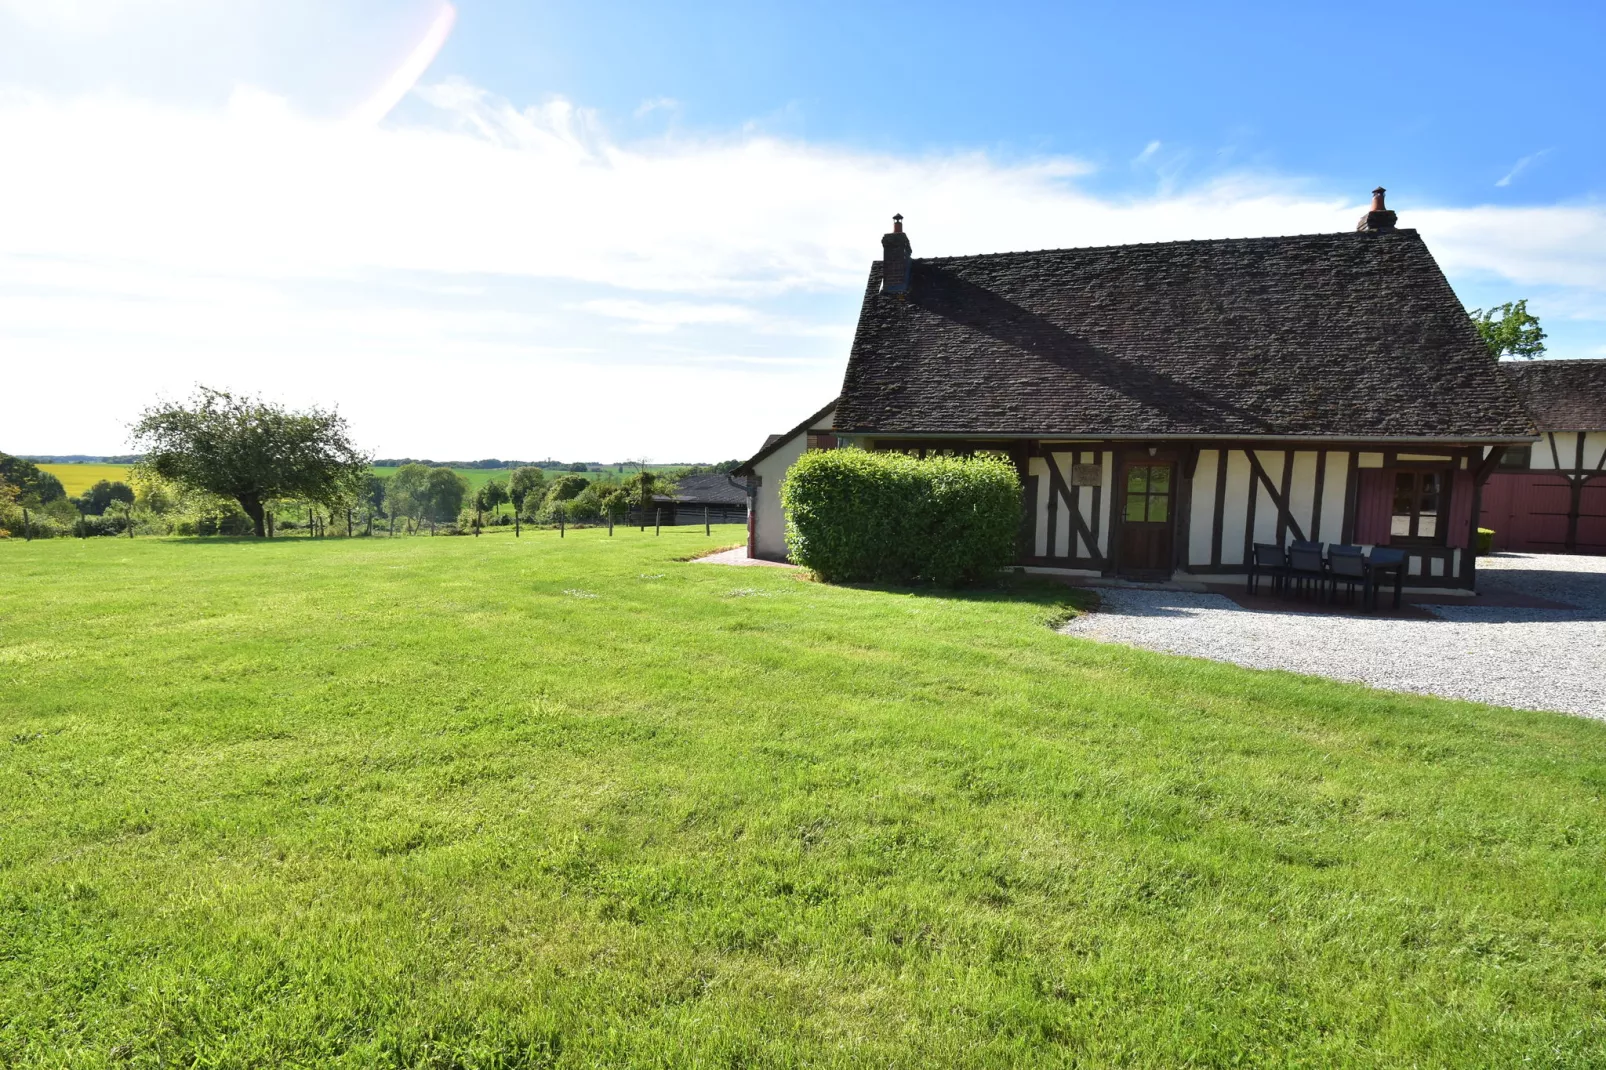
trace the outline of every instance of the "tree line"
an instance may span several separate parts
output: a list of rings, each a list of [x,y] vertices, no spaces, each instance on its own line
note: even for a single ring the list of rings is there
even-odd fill
[[[634,472],[564,473],[551,476],[539,465],[518,466],[506,479],[492,479],[476,488],[450,467],[409,461],[387,478],[372,471],[372,458],[356,445],[345,420],[335,410],[318,407],[296,411],[259,399],[201,386],[188,401],[157,404],[143,411],[130,436],[141,451],[127,483],[102,480],[78,498],[68,498],[59,480],[26,461],[0,454],[0,534],[18,532],[29,536],[151,534],[273,536],[279,532],[303,529],[314,535],[373,533],[377,524],[389,533],[479,533],[485,526],[593,522],[619,519],[635,508],[646,516],[655,495],[673,493],[673,480],[637,461]],[[731,461],[691,471],[730,471],[739,462]]]

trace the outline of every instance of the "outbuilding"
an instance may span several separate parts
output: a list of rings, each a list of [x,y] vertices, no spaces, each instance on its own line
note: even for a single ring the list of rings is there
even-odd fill
[[[1508,447],[1483,491],[1481,524],[1492,531],[1496,550],[1606,554],[1606,359],[1504,361],[1499,368],[1511,379],[1534,421],[1540,436],[1536,443]]]

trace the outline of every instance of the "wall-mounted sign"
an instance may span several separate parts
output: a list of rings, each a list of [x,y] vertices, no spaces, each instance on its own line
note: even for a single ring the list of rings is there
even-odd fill
[[[1102,486],[1103,476],[1102,466],[1097,464],[1073,464],[1071,468],[1071,478],[1070,485],[1074,487],[1093,487]]]

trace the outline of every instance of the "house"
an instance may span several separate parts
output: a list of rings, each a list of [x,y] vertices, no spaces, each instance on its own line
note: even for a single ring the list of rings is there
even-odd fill
[[[1606,359],[1504,361],[1499,368],[1514,383],[1541,435],[1536,444],[1508,447],[1484,488],[1480,524],[1495,531],[1494,544],[1497,550],[1606,554]]]
[[[1354,233],[1196,241],[918,259],[898,216],[869,275],[840,397],[738,469],[756,481],[752,549],[760,557],[785,553],[778,478],[811,441],[927,455],[993,453],[1013,461],[1025,486],[1019,563],[1034,569],[1148,579],[1242,575],[1255,545],[1299,539],[1401,547],[1414,586],[1472,587],[1476,560],[1471,550],[1480,489],[1507,447],[1535,442],[1535,428],[1510,379],[1498,369],[1420,235],[1397,224],[1380,188]]]

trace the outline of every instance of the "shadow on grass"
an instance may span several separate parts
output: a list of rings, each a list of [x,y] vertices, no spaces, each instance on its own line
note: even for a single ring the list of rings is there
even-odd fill
[[[847,589],[945,600],[955,602],[1024,604],[1039,607],[1043,622],[1050,627],[1058,627],[1080,615],[1097,609],[1100,601],[1096,592],[1037,576],[1007,575],[994,584],[955,588],[866,583],[827,584]],[[799,575],[809,582],[827,583],[805,572]]]

